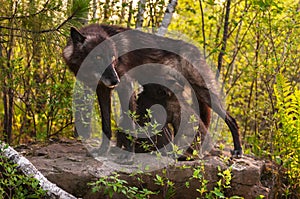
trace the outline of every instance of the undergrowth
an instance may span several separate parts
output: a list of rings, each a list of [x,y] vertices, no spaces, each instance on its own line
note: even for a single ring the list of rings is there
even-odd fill
[[[286,173],[288,179],[288,183],[284,188],[285,197],[291,196],[294,192],[298,192],[298,196],[299,198],[300,186],[300,122],[300,90],[296,86],[292,86],[282,74],[278,74],[277,77],[277,82],[274,88],[276,99],[276,111],[275,118],[277,121],[277,127],[276,132],[272,140],[273,152],[273,159],[280,165],[286,168],[287,172]]]
[[[102,192],[106,196],[110,198],[114,198],[115,194],[120,194],[128,198],[140,199],[151,198],[151,195],[157,195],[162,198],[169,199],[174,198],[176,191],[179,188],[175,186],[175,182],[171,181],[171,176],[168,175],[168,168],[162,170],[162,174],[154,174],[152,183],[158,186],[159,188],[155,190],[150,190],[144,187],[143,186],[144,182],[140,174],[148,175],[145,173],[139,173],[132,176],[139,182],[137,186],[132,186],[125,180],[120,179],[120,175],[116,173],[110,176],[106,176],[101,178],[95,182],[89,183],[92,188],[92,192]],[[231,188],[230,184],[231,184],[232,175],[231,168],[223,170],[219,167],[218,170],[218,174],[219,180],[215,182],[213,188],[209,190],[208,185],[210,182],[204,178],[204,165],[198,166],[193,169],[193,175],[183,184],[186,188],[187,192],[191,187],[191,182],[196,180],[199,187],[196,190],[198,194],[198,199],[202,198],[213,199],[217,198],[236,199],[243,198],[238,196],[232,196],[230,197],[226,196],[226,190]],[[182,169],[191,169],[190,166],[182,166]],[[258,196],[258,198],[263,198],[262,196]]]
[[[0,198],[3,199],[17,199],[40,198],[46,198],[46,191],[43,190],[39,185],[39,181],[31,177],[25,176],[18,171],[17,166],[17,165],[8,160],[8,159],[0,154]]]

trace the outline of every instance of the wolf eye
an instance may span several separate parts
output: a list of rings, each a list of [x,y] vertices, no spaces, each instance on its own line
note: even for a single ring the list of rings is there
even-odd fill
[[[96,56],[97,61],[98,60],[101,60],[102,59],[101,56]]]

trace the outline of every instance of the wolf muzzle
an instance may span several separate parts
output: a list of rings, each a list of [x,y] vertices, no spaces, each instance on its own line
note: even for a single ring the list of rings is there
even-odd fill
[[[105,69],[104,73],[103,73],[101,78],[100,81],[104,83],[105,86],[109,88],[113,88],[117,86],[120,82],[120,79],[113,65],[112,64],[110,65]]]

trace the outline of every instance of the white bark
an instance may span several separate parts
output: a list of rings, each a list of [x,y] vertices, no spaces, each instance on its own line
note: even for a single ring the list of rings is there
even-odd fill
[[[138,3],[138,10],[136,22],[136,28],[142,28],[144,19],[144,15],[145,9],[146,0],[140,0]]]
[[[177,0],[170,0],[170,1],[165,12],[165,14],[160,27],[159,28],[156,34],[160,36],[164,36],[166,34],[167,30],[172,18],[172,16],[175,10],[177,4]]]
[[[52,198],[71,199],[75,199],[77,198],[68,193],[51,182],[46,178],[44,177],[42,173],[38,171],[34,165],[27,159],[23,156],[21,155],[11,147],[4,143],[4,142],[0,141],[0,151],[2,155],[6,157],[10,160],[18,165],[19,165],[19,170],[20,170],[27,176],[31,176],[38,180],[40,185],[42,189],[46,190],[48,195]]]

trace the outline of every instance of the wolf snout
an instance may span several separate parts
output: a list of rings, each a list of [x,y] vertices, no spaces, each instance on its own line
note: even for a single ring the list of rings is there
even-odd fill
[[[100,81],[102,81],[106,87],[107,86],[109,88],[113,88],[117,86],[120,82],[119,76],[118,75],[113,65],[109,65],[105,70],[101,77]]]
[[[102,76],[101,80],[100,78],[101,83],[102,81],[104,85],[109,88],[115,88],[120,82],[119,78],[109,79],[111,78],[106,78]]]

